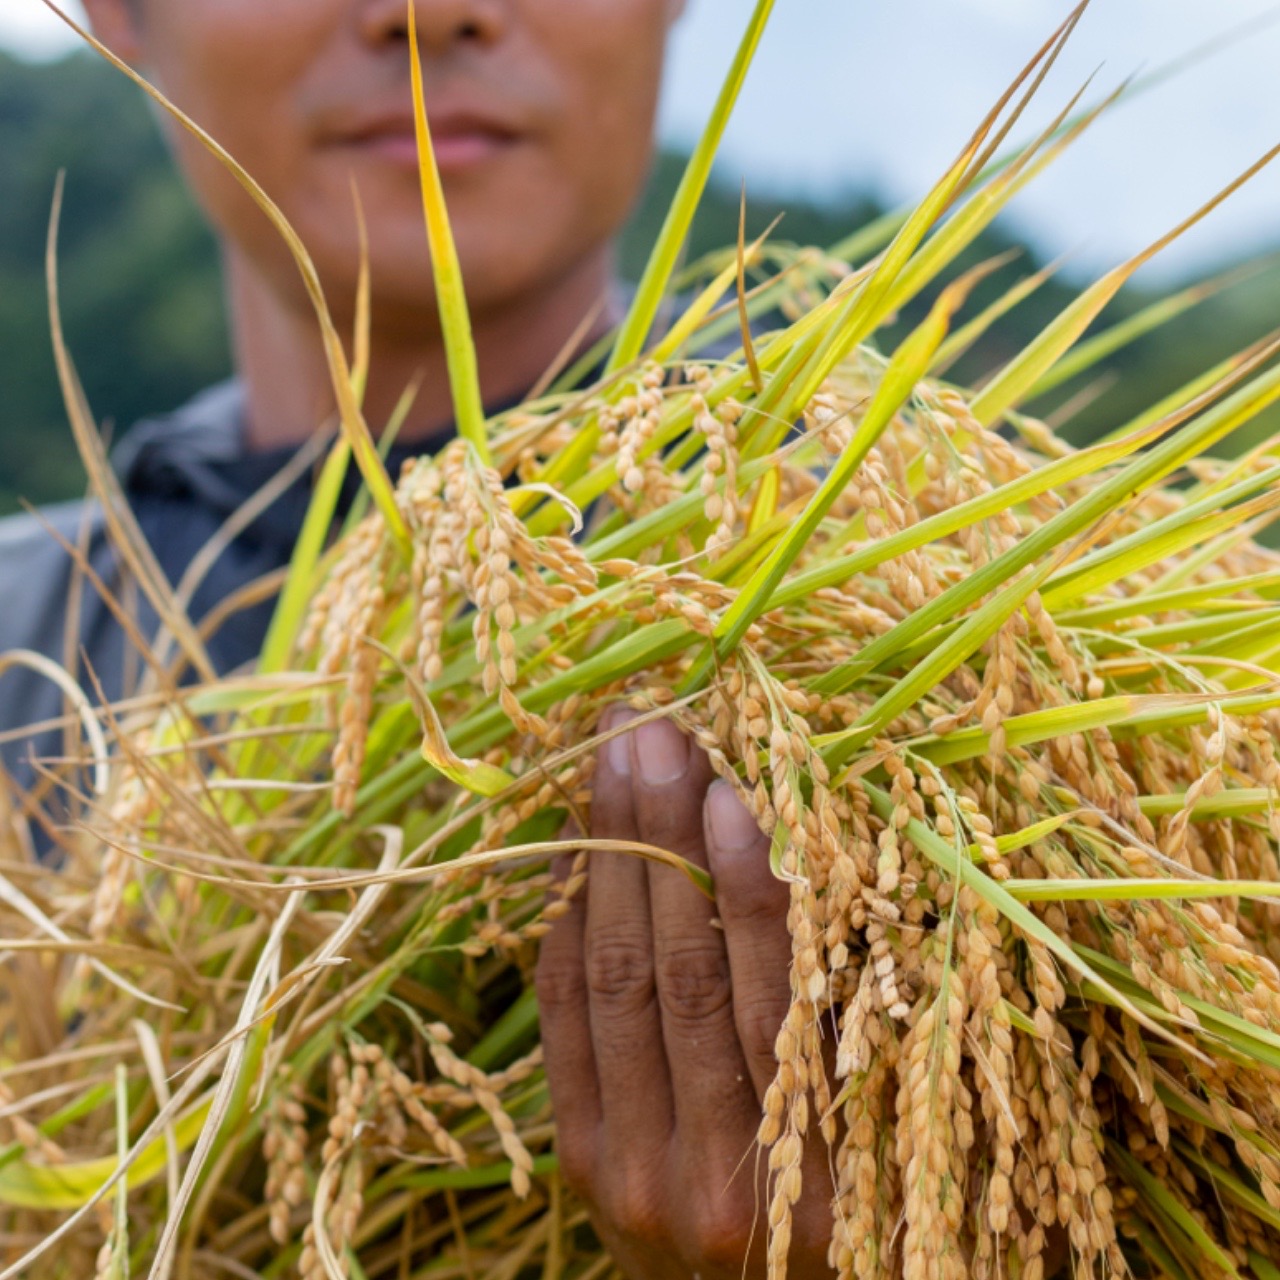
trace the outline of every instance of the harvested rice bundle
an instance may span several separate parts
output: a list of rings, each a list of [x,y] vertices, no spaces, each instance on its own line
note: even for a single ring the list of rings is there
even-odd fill
[[[460,439],[390,482],[378,470],[337,339],[330,346],[348,433],[328,472],[339,477],[352,449],[368,475],[373,508],[326,556],[300,551],[258,674],[144,696],[93,721],[85,778],[70,771],[63,859],[0,880],[11,975],[31,950],[48,956],[0,1007],[4,1276],[183,1275],[343,1276],[604,1274],[610,1267],[559,1184],[529,976],[537,943],[590,876],[590,840],[558,883],[545,869],[566,818],[587,830],[600,717],[619,701],[688,731],[772,835],[772,865],[790,889],[791,997],[760,1125],[770,1274],[784,1276],[804,1139],[817,1131],[831,1148],[832,1268],[846,1278],[1045,1276],[1061,1245],[1084,1275],[1280,1275],[1280,865],[1278,555],[1251,541],[1280,505],[1274,441],[1231,463],[1204,453],[1280,396],[1272,345],[1244,353],[1092,448],[1076,451],[1019,411],[1137,264],[1110,275],[972,395],[935,374],[1000,308],[947,336],[973,277],[954,282],[888,358],[868,339],[941,272],[1058,145],[1054,134],[985,171],[998,111],[922,206],[874,246],[871,232],[834,257],[758,247],[720,262],[684,317],[640,357],[683,225],[678,211],[602,381],[586,392],[556,392],[484,425],[459,357]],[[748,338],[735,360],[687,358],[740,318],[730,293],[751,271],[740,306],[795,318]],[[450,244],[428,162],[428,215],[446,287]],[[11,799],[5,814],[6,865],[24,857],[24,811]],[[333,486],[321,483],[313,527],[327,527]],[[465,356],[463,314],[447,301],[445,321]],[[172,619],[185,662],[199,638]],[[700,879],[664,850],[635,849]],[[1026,73],[1055,57],[1070,22]],[[759,5],[744,60],[769,9]]]

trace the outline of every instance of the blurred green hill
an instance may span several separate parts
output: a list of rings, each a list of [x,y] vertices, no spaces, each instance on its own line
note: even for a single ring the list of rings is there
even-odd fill
[[[84,54],[49,65],[31,65],[0,55],[0,506],[11,507],[17,495],[38,502],[81,492],[84,481],[61,407],[49,337],[42,256],[57,171],[68,173],[60,252],[61,291],[66,329],[91,404],[103,420],[123,424],[178,403],[195,388],[222,375],[229,364],[214,243],[172,172],[148,108],[119,75]]]
[[[0,512],[14,510],[20,497],[37,503],[80,493],[85,481],[65,422],[50,350],[43,270],[44,242],[56,173],[68,173],[59,256],[65,328],[92,407],[113,430],[171,407],[227,372],[229,361],[214,241],[174,174],[143,98],[117,74],[88,55],[74,55],[52,64],[33,66],[0,54]],[[1036,409],[1049,414],[1063,405],[1076,410],[1070,431],[1080,438],[1111,428],[1206,367],[1276,327],[1276,272],[1257,272],[1088,374],[1087,386],[1069,385]],[[749,189],[749,234],[759,234],[778,213],[786,213],[775,238],[807,244],[832,244],[881,212],[879,205],[850,185],[850,195],[818,204],[777,192]],[[1070,282],[1055,278],[1001,323],[955,373],[974,379],[1011,353],[1075,295]],[[683,166],[680,156],[662,155],[649,190],[622,244],[622,265],[631,278],[638,274]],[[705,202],[690,247],[691,257],[736,239],[739,195],[734,176],[726,173]],[[1039,265],[1031,252],[1004,233],[986,235],[969,255],[970,263],[1011,248],[1023,251],[985,284],[972,306],[982,305]],[[1108,325],[1149,303],[1153,296],[1130,287],[1104,317]]]

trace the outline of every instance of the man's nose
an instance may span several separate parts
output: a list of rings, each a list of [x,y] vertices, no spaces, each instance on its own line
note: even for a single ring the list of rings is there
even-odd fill
[[[438,55],[461,43],[492,44],[500,39],[507,26],[510,0],[412,0],[420,48],[426,56]],[[360,16],[362,35],[372,43],[407,40],[409,0],[364,0]]]

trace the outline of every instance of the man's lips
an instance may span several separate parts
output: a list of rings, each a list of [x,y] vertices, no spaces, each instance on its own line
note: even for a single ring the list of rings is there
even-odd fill
[[[494,158],[514,145],[520,136],[506,127],[481,119],[462,116],[446,116],[436,119],[430,117],[432,142],[438,166],[442,173],[457,172],[474,168]],[[418,162],[418,150],[413,119],[409,116],[395,116],[368,124],[340,139],[343,144],[399,166],[416,169]]]

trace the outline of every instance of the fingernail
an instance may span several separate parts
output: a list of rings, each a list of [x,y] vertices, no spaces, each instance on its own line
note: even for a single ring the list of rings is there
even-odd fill
[[[630,734],[621,734],[608,741],[605,747],[607,762],[614,773],[622,777],[629,777],[631,772]],[[601,731],[608,732],[615,730],[638,717],[639,713],[625,707],[615,707],[606,712],[601,721]]]
[[[759,843],[761,835],[757,820],[742,802],[732,784],[724,779],[717,779],[709,789],[706,802],[712,838],[717,849],[727,853],[742,853]]]
[[[657,720],[641,726],[636,732],[636,753],[643,782],[653,785],[675,782],[687,772],[690,757],[688,737],[668,720]]]

